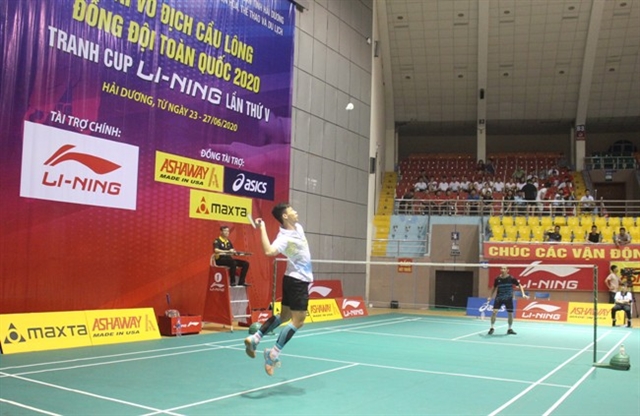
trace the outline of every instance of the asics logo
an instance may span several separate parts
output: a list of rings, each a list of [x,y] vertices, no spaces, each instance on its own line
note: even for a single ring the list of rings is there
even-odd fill
[[[63,145],[48,159],[46,160],[44,164],[50,166],[55,166],[62,162],[71,161],[75,161],[85,166],[97,174],[103,175],[114,171],[120,168],[121,166],[108,160],[89,154],[69,151],[74,148],[74,145]]]
[[[244,173],[239,173],[236,178],[232,185],[233,192],[236,192],[241,189],[244,188],[245,191],[252,192],[257,192],[263,194],[267,192],[267,182],[258,181],[253,179],[247,179]]]

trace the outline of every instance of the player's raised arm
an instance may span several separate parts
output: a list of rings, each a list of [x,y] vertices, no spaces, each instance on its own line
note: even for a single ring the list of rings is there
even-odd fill
[[[275,256],[280,253],[271,245],[271,243],[269,240],[264,222],[261,218],[257,218],[255,222],[260,231],[261,235],[261,239],[263,250],[265,255],[270,256]]]

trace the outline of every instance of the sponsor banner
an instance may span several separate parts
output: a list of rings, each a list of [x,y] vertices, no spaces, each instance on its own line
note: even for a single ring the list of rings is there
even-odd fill
[[[30,198],[95,206],[116,208],[136,210],[138,174],[138,147],[131,145],[97,138],[44,125],[25,121],[20,184],[20,196]]]
[[[346,298],[337,298],[336,302],[340,309],[343,318],[351,318],[355,317],[368,316],[368,312],[362,297],[350,297]]]
[[[528,267],[510,265],[508,262],[490,265],[489,270],[490,279],[488,283],[489,287],[493,287],[495,277],[499,276],[501,266],[505,265],[509,267],[509,274],[518,279],[526,291],[545,291],[552,290],[575,291],[582,291],[593,290],[593,269],[587,268],[580,268],[569,265],[546,263],[539,261],[532,261]]]
[[[154,175],[155,181],[193,188],[201,189],[218,192],[222,192],[222,186],[224,178],[224,170],[223,166],[171,154],[156,150],[155,171]]]
[[[568,312],[567,321],[573,323],[593,324],[594,307],[593,303],[581,302],[568,302]],[[598,303],[597,314],[597,318],[598,324],[607,325],[611,325],[611,312],[612,304],[604,303]]]
[[[156,320],[155,314],[153,308],[140,308],[136,309],[98,310],[85,312],[90,335],[93,345],[99,345],[146,340],[159,339],[160,335]]]
[[[224,182],[224,192],[228,194],[240,195],[255,198],[264,199],[274,201],[274,192],[275,182],[273,177],[266,176],[225,167]]]
[[[342,319],[342,314],[340,309],[337,304],[335,299],[309,299],[308,312],[309,316],[313,322],[319,322],[340,319]]]
[[[10,314],[0,315],[0,342],[3,354],[8,354],[89,346],[92,344],[86,320],[86,315],[82,310],[72,312],[37,313],[17,314]]]
[[[267,310],[253,310],[251,313],[251,322],[254,323],[258,323],[263,324],[272,316],[271,311]]]
[[[516,309],[516,319],[540,320],[549,321],[563,322],[567,321],[567,301],[556,302],[552,301],[524,300],[519,300],[519,308]]]
[[[4,354],[69,348],[156,339],[160,338],[155,316],[152,308],[141,308],[137,309],[100,310],[0,315],[0,344]]]
[[[252,199],[220,194],[206,192],[194,189],[190,190],[190,198],[189,217],[194,218],[233,223],[251,224],[249,217],[252,213]]]
[[[482,297],[469,297],[467,302],[466,315],[468,316],[489,317],[493,312],[493,300],[488,302],[487,298]],[[498,312],[497,317],[504,318],[508,317],[504,304]],[[514,300],[514,308],[516,307],[517,301]]]
[[[561,261],[564,263],[572,263],[581,264],[587,262],[587,264],[597,260],[611,260],[640,261],[640,246],[632,245],[619,248],[612,244],[505,244],[486,242],[483,245],[483,254],[486,259],[515,260],[536,260]]]
[[[413,269],[412,267],[413,259],[409,258],[398,258],[398,262],[402,263],[397,266],[397,272],[400,273],[412,273]]]
[[[343,292],[342,285],[340,280],[316,280],[309,285],[309,299],[328,298],[338,298],[343,296]]]

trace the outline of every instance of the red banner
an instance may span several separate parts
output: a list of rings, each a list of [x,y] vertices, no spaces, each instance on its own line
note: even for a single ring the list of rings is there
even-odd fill
[[[526,291],[541,291],[558,290],[567,291],[571,290],[578,291],[588,291],[593,289],[593,269],[589,268],[580,268],[560,263],[534,261],[528,266],[511,266],[508,261],[499,265],[495,264],[490,265],[489,269],[490,277],[489,282],[489,287],[493,287],[494,280],[500,273],[500,268],[503,264],[509,267],[509,274],[518,279]],[[599,279],[599,286],[604,285],[603,279]],[[522,262],[518,263],[513,264],[522,264]]]
[[[640,246],[633,245],[625,247],[621,249],[612,244],[510,244],[485,242],[483,245],[483,254],[485,259],[536,260],[561,260],[566,263],[573,262],[578,264],[600,260],[607,260],[640,261]]]
[[[348,318],[364,316],[368,316],[368,312],[366,306],[362,297],[350,297],[348,298],[337,298],[336,302],[339,308],[343,318]]]
[[[560,302],[531,300],[533,301],[518,300],[518,307],[516,311],[516,318],[519,319],[542,320],[549,321],[563,322],[567,320],[567,312],[569,303],[565,301]]]

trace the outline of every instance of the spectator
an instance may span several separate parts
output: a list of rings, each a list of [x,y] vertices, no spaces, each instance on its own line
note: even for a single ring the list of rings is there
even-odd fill
[[[531,215],[535,214],[536,202],[538,191],[536,187],[533,183],[532,179],[528,179],[526,183],[523,187],[522,190],[524,194],[524,198],[527,203],[527,215]]]
[[[615,245],[619,248],[621,246],[627,245],[631,243],[631,238],[630,234],[627,233],[625,227],[620,227],[619,232],[618,234],[614,236],[614,241]]]
[[[561,242],[562,238],[560,232],[560,226],[556,225],[553,231],[548,231],[545,236],[545,241],[552,242]]]
[[[495,175],[495,169],[493,163],[493,159],[491,158],[490,157],[484,167],[484,171],[490,175]]]
[[[602,240],[602,234],[598,231],[598,227],[595,225],[593,225],[590,232],[588,233],[586,241],[592,243],[600,243]],[[616,266],[611,266],[614,267]]]
[[[480,198],[476,190],[472,188],[467,197],[467,206],[469,215],[477,215],[478,211],[478,206]]]
[[[469,181],[466,176],[462,176],[462,178],[460,182],[460,189],[458,189],[465,192],[469,192],[470,190],[470,185]]]
[[[515,214],[518,215],[524,215],[526,211],[527,203],[527,202],[524,197],[524,193],[522,190],[518,190],[514,196],[514,206]]]
[[[541,215],[544,215],[544,206],[546,198],[547,190],[548,192],[547,184],[543,184],[537,192],[536,197],[537,206],[538,210]]]
[[[482,210],[481,215],[493,215],[493,203],[494,201],[492,189],[487,185],[483,189],[481,192],[482,206]]]
[[[526,173],[519,165],[515,170],[513,174],[512,173],[512,178],[514,179],[516,183],[519,182],[524,182],[525,177]]]
[[[399,214],[402,215],[409,215],[413,212],[412,205],[413,205],[414,193],[410,191],[408,191],[403,195],[402,199],[399,204]]]
[[[615,297],[621,284],[621,280],[617,274],[618,268],[615,264],[610,267],[611,273],[605,278],[605,283],[609,290],[609,303],[614,304],[615,302]]]
[[[586,189],[588,190],[585,190],[585,194],[581,197],[580,202],[580,208],[582,213],[586,213],[588,214],[592,213],[595,207],[595,202],[593,197],[590,193],[590,189]]]
[[[554,196],[550,206],[551,210],[551,214],[552,216],[561,215],[559,216],[564,216],[565,212],[564,211],[564,199],[562,195],[558,192],[556,192]]]
[[[631,311],[632,293],[628,291],[628,287],[626,282],[622,283],[620,291],[616,293],[615,298],[615,303],[612,309],[611,308],[612,326],[615,327],[616,325],[616,316],[617,311],[622,310],[624,311],[627,319],[626,327],[631,328],[631,318],[632,320]]]
[[[476,170],[479,173],[484,173],[485,171],[485,164],[483,160],[481,159],[477,161]]]
[[[418,180],[414,185],[414,191],[417,192],[425,192],[428,188],[428,180],[425,176],[421,176]]]
[[[509,189],[506,193],[503,198],[502,207],[502,214],[505,215],[513,215],[514,213],[514,209],[515,197],[513,191]]]
[[[492,187],[495,192],[502,193],[505,191],[505,184],[500,177],[493,183]]]
[[[449,188],[447,188],[453,192],[457,192],[459,191],[461,186],[460,181],[459,181],[457,176],[453,176],[452,180],[449,183]]]

